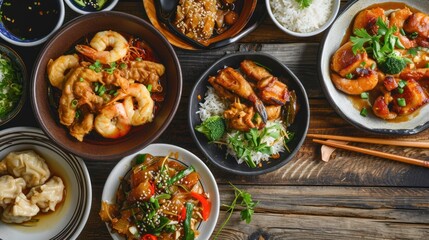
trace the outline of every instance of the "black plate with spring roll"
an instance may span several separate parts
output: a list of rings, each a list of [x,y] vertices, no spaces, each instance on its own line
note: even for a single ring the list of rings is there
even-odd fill
[[[198,79],[191,93],[189,105],[189,128],[194,139],[200,149],[209,160],[216,166],[231,173],[245,175],[257,175],[267,173],[278,169],[283,166],[293,158],[299,150],[305,138],[309,125],[310,112],[308,98],[304,88],[299,80],[288,67],[272,56],[267,54],[246,52],[242,53],[231,54],[218,60]]]

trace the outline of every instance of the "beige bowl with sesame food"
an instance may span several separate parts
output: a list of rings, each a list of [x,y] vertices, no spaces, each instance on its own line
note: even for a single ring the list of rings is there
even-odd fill
[[[197,225],[196,229],[200,233],[196,239],[209,239],[216,225],[219,214],[220,206],[220,200],[219,191],[214,177],[209,169],[201,159],[189,151],[180,147],[174,145],[157,143],[158,144],[152,144],[142,149],[136,153],[128,156],[118,162],[109,175],[105,183],[103,190],[101,201],[110,204],[114,204],[116,201],[116,193],[119,187],[120,181],[130,170],[132,167],[134,160],[138,154],[150,154],[154,156],[166,156],[170,154],[177,154],[177,157],[176,161],[186,166],[193,166],[196,172],[199,176],[199,180],[204,192],[208,194],[211,203],[210,214],[206,221],[202,221]],[[124,240],[125,238],[112,230],[112,229],[107,222],[106,225],[113,239],[118,240]]]

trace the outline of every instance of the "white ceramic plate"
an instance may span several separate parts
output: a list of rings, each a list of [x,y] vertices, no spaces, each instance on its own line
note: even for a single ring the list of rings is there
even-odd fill
[[[401,135],[406,135],[415,134],[429,127],[429,120],[427,117],[429,113],[429,105],[424,106],[419,110],[418,115],[413,117],[407,121],[401,122],[388,122],[372,115],[365,117],[361,116],[359,110],[357,110],[347,96],[347,95],[336,89],[331,80],[329,73],[329,66],[331,57],[340,46],[343,38],[350,24],[358,12],[374,4],[389,2],[396,2],[391,0],[357,0],[350,3],[332,25],[321,44],[319,55],[319,74],[322,86],[326,96],[332,106],[340,116],[358,128],[371,132],[384,134]],[[429,5],[427,1],[415,0],[402,0],[401,2],[424,13],[429,14]]]
[[[0,239],[7,240],[53,240],[76,239],[85,225],[88,218],[91,207],[92,194],[90,177],[87,169],[82,159],[65,152],[52,143],[50,139],[39,129],[26,127],[16,127],[0,131],[0,160],[4,158],[10,151],[34,150],[45,159],[50,169],[63,179],[66,189],[66,196],[65,200],[57,210],[46,215],[37,217],[39,220],[35,225],[30,227],[13,224],[7,224],[0,221]]]
[[[197,228],[200,233],[197,239],[209,239],[215,227],[218,218],[220,206],[220,200],[218,188],[214,177],[211,172],[201,159],[200,159],[192,153],[184,149],[174,145],[164,144],[151,144],[133,155],[129,155],[118,162],[109,175],[105,184],[102,195],[102,201],[106,201],[109,203],[115,203],[115,195],[119,185],[119,181],[131,168],[132,162],[136,155],[143,153],[148,153],[157,156],[165,156],[171,153],[178,153],[178,160],[188,166],[192,165],[199,174],[201,183],[205,192],[209,193],[211,204],[210,218],[206,221],[202,221],[198,228]],[[115,234],[107,223],[106,225],[113,239],[118,240],[123,240],[125,238],[116,233]]]

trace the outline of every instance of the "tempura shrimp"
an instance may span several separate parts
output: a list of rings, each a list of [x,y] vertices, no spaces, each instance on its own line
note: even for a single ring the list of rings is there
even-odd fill
[[[74,137],[79,141],[81,142],[83,141],[83,137],[92,131],[94,122],[94,114],[88,113],[83,116],[81,121],[76,121],[70,126],[69,131],[70,129],[70,134]]]
[[[75,49],[82,54],[94,60],[98,60],[104,64],[108,64],[117,61],[126,56],[129,49],[129,45],[126,39],[122,35],[117,32],[109,30],[110,31],[103,31],[96,33],[90,42],[90,46],[84,45],[76,45]]]
[[[75,54],[71,54],[73,55],[63,55],[54,60],[52,59],[49,60],[47,67],[48,78],[52,86],[56,87],[61,90],[62,90],[65,77],[67,70],[69,70],[79,65],[79,59],[77,55]]]
[[[108,105],[102,109],[101,109],[100,113],[96,116],[94,122],[94,126],[97,132],[104,137],[109,138],[113,138],[111,139],[118,138],[124,136],[129,132],[131,128],[130,121],[125,110],[124,104],[119,102],[115,102],[115,103]]]
[[[90,69],[82,67],[77,67],[74,71],[70,73],[70,75],[64,85],[62,94],[60,98],[59,105],[59,116],[61,124],[66,126],[70,126],[75,120],[76,113],[76,109],[77,105],[73,103],[77,100],[74,91],[74,87],[75,83],[79,81],[100,82],[102,78],[102,74],[94,71]]]
[[[152,121],[153,117],[154,102],[150,95],[150,93],[144,85],[138,83],[134,83],[130,85],[130,86],[127,92],[128,96],[124,97],[124,104],[127,114],[130,118],[131,125],[136,126]]]

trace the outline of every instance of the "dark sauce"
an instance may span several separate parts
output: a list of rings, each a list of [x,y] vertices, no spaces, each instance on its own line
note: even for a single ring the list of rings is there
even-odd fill
[[[60,7],[58,1],[46,0],[5,0],[1,6],[0,10],[1,20],[7,30],[17,37],[23,39],[38,39],[44,37],[54,29],[59,19],[59,11]]]

